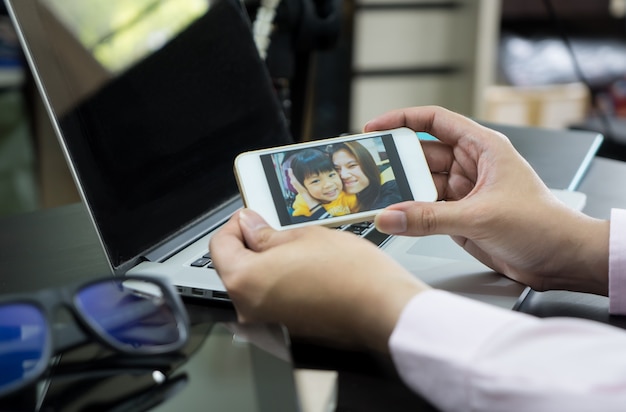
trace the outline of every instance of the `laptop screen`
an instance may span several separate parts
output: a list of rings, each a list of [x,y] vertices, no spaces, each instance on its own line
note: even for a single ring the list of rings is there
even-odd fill
[[[133,1],[93,0],[88,2],[64,0],[18,0],[9,4],[36,78],[42,88],[83,197],[86,201],[113,266],[139,258],[146,249],[181,231],[238,194],[232,160],[242,151],[284,144],[291,141],[284,118],[267,73],[252,40],[250,22],[238,0],[197,0]]]

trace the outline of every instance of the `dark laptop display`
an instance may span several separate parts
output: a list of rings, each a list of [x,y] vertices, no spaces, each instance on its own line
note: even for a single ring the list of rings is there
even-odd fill
[[[167,39],[162,38],[171,28],[161,26],[173,19],[150,19],[152,11],[144,10],[109,35],[112,40],[119,30],[120,37],[131,25],[148,24],[153,25],[146,35],[126,36],[127,40],[145,44],[147,36],[158,36],[160,44],[134,60],[126,58],[120,45],[120,59],[125,65],[112,69],[111,49],[106,64],[83,39],[79,31],[87,29],[78,22],[69,23],[67,6],[83,2],[29,0],[12,2],[12,10],[20,15],[19,25],[40,85],[44,89],[51,114],[55,119],[74,173],[114,268],[122,272],[140,260],[147,249],[174,236],[237,196],[238,192],[232,169],[234,157],[241,151],[289,143],[291,139],[269,79],[250,35],[250,23],[238,0],[224,0],[205,2],[207,10],[199,12]],[[168,12],[187,12],[175,0],[170,0]],[[83,8],[98,7],[92,2],[86,2]],[[104,0],[95,3],[110,3]]]

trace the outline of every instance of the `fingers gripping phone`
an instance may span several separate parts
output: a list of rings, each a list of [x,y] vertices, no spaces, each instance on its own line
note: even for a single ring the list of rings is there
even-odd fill
[[[415,132],[407,128],[338,137],[242,153],[235,159],[234,170],[245,206],[259,213],[275,229],[284,229],[316,224],[335,227],[350,223],[372,220],[378,212],[391,204],[409,200],[436,201],[437,192],[419,140]]]

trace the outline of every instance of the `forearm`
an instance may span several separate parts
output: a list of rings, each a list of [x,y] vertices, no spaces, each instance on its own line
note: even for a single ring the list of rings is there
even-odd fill
[[[552,269],[554,273],[545,277],[547,284],[545,289],[560,289],[590,293],[607,296],[609,285],[609,221],[594,219],[584,215],[576,213],[574,219],[565,219],[559,223],[568,230],[563,232],[563,238],[552,243],[554,250],[554,259],[560,263],[555,265]]]

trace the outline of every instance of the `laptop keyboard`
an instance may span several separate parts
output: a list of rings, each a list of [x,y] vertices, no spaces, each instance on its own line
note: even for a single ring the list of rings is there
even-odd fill
[[[339,230],[351,232],[372,242],[377,246],[382,245],[390,236],[382,233],[376,230],[372,221],[344,225],[336,229]],[[191,263],[190,265],[194,267],[204,267],[213,269],[214,267],[212,259],[209,251]]]
[[[207,252],[199,258],[190,264],[191,266],[196,267],[205,267],[213,269],[214,267],[211,257],[210,252]]]
[[[372,242],[377,246],[381,246],[390,236],[390,235],[379,232],[375,227],[374,223],[370,221],[345,225],[336,229],[340,230],[347,231],[351,232]]]

